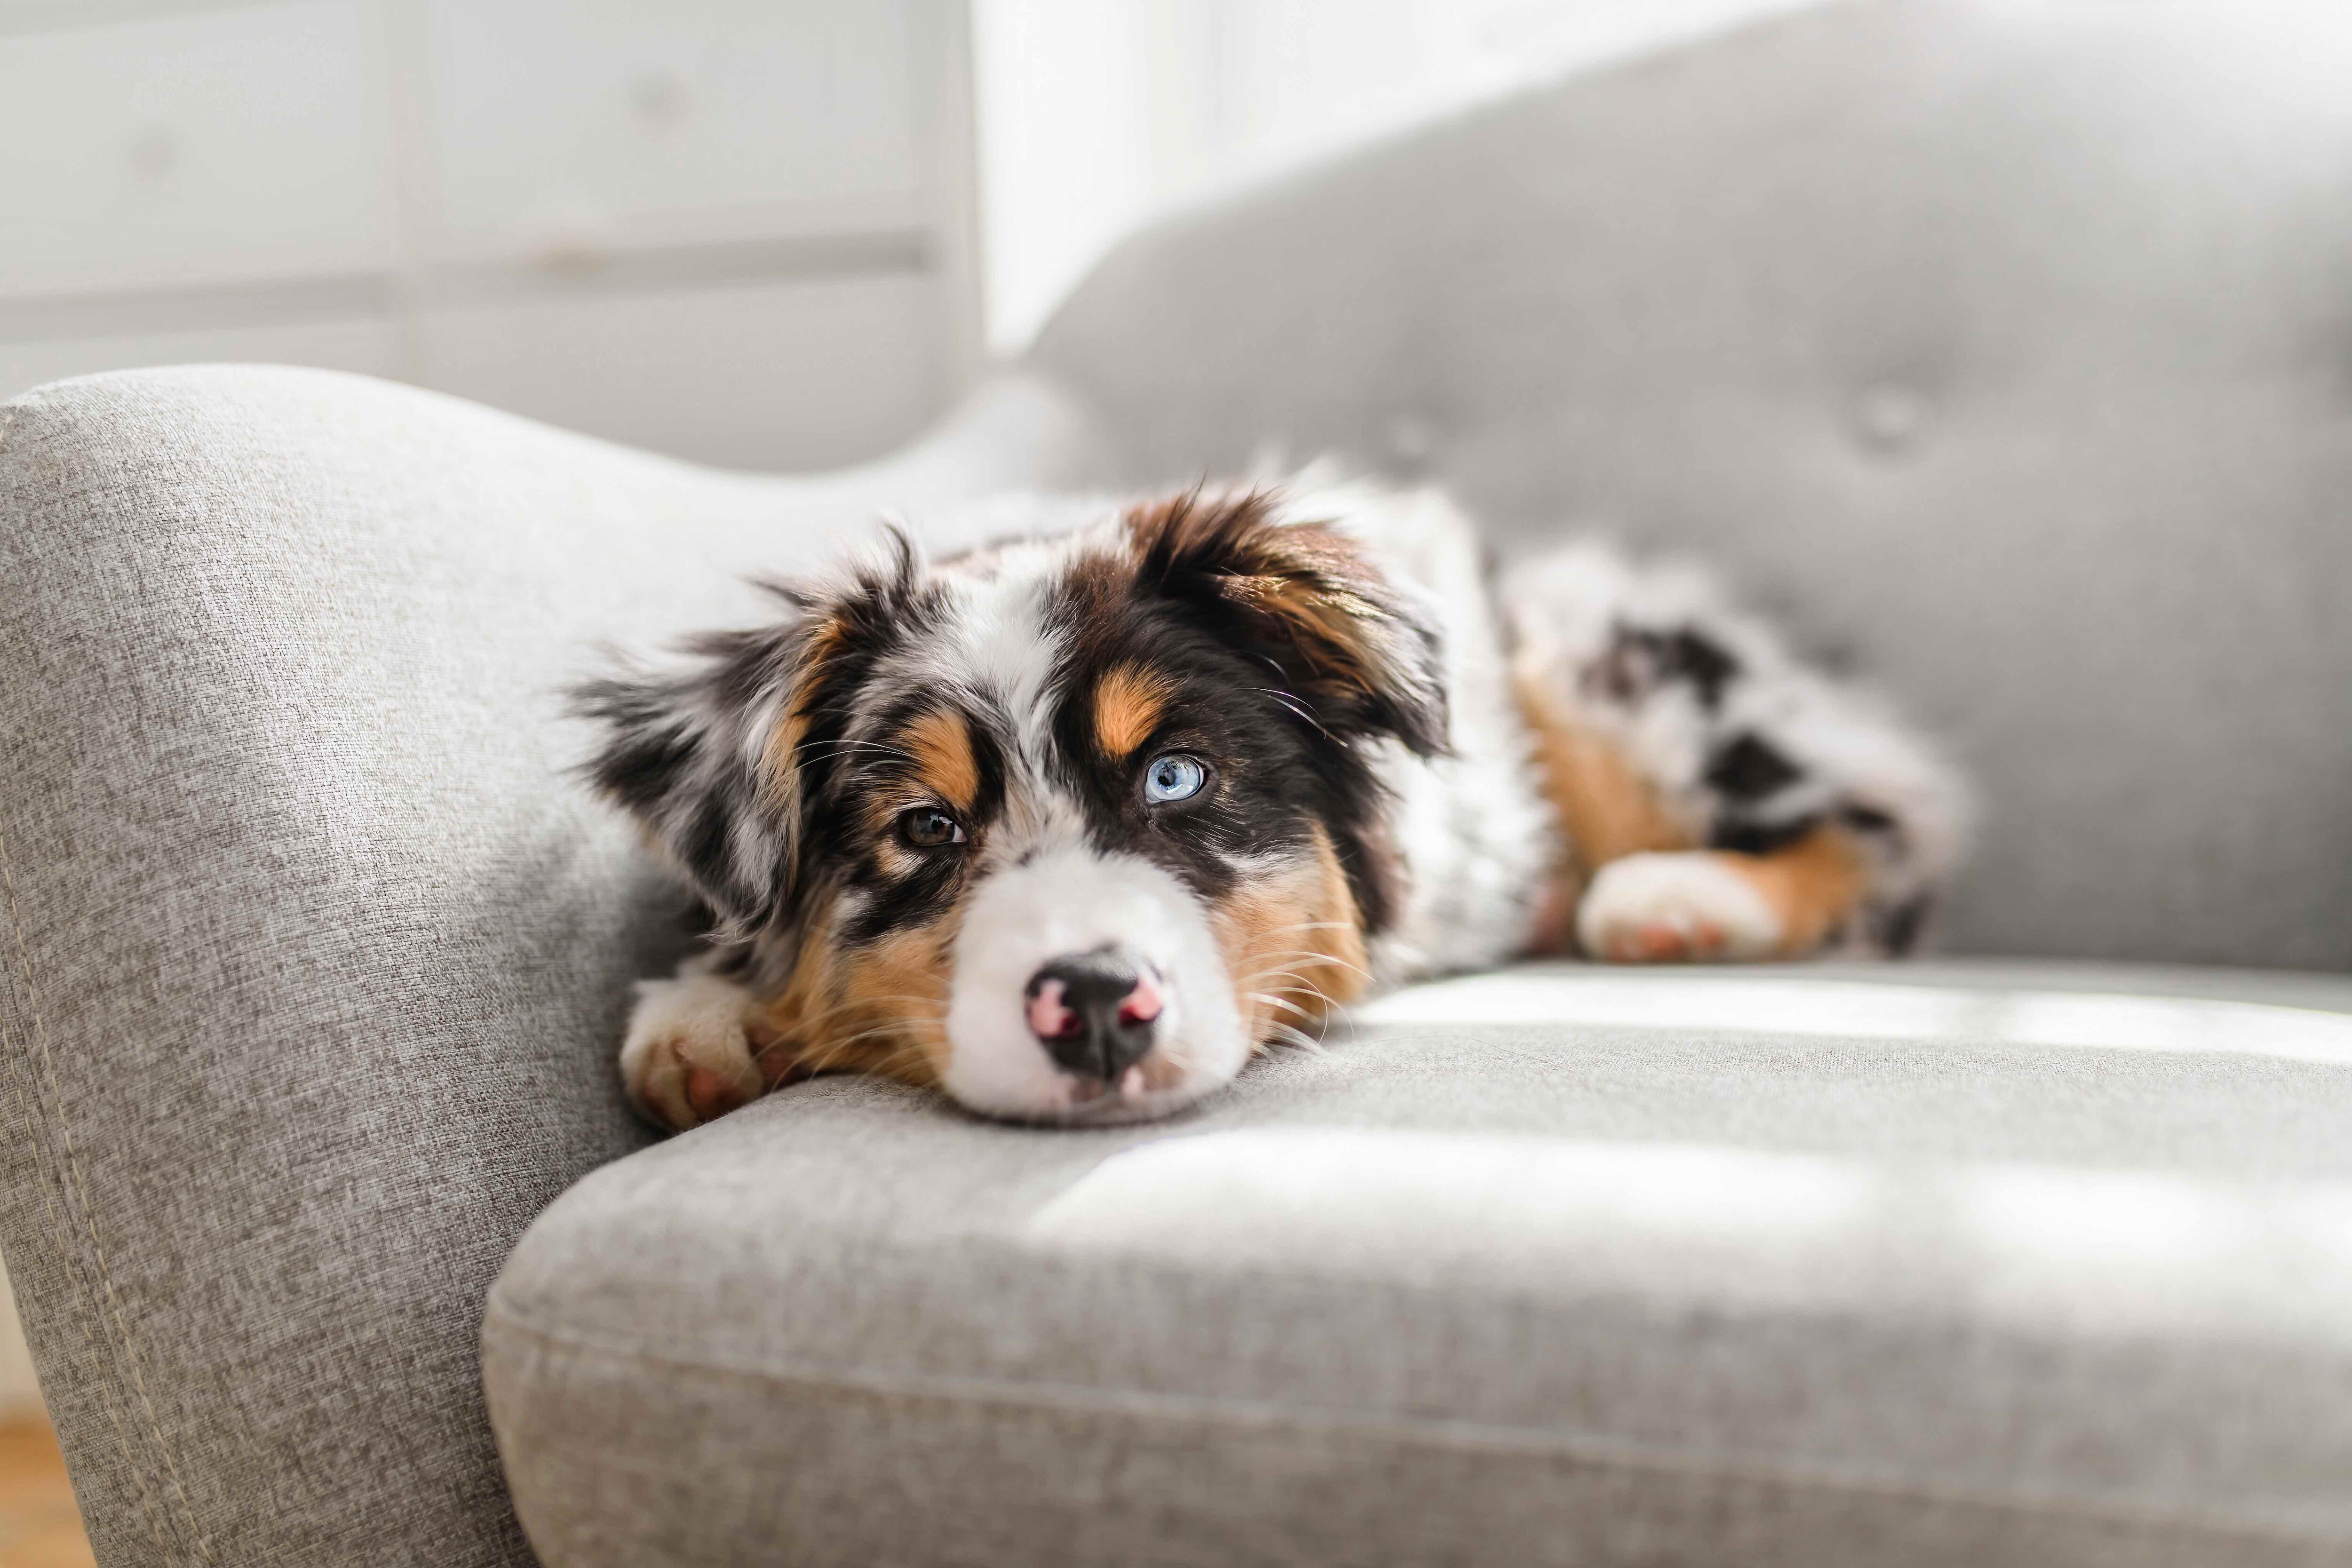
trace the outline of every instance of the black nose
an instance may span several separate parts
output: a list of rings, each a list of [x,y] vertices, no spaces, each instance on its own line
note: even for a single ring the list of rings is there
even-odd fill
[[[1050,961],[1034,973],[1025,988],[1028,1026],[1057,1064],[1077,1075],[1113,1084],[1151,1048],[1155,1026],[1164,1005],[1160,983],[1149,963],[1116,947]]]

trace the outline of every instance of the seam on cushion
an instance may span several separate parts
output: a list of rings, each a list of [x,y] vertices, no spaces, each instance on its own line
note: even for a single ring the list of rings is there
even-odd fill
[[[216,1562],[194,1513],[164,1436],[96,1224],[57,1075],[54,1054],[29,963],[29,954],[5,831],[0,831],[0,885],[5,885],[32,1036],[38,1044],[59,1143],[64,1153],[71,1206],[79,1206],[119,1343],[130,1368],[146,1418],[147,1427],[165,1465],[183,1518],[202,1558],[208,1563]],[[148,1496],[135,1459],[130,1466],[144,1506]],[[148,1514],[162,1546],[160,1527],[151,1508]],[[125,1434],[124,1453],[131,1458]],[[7,428],[14,426],[13,408]]]
[[[1371,1415],[1234,1399],[951,1375],[877,1373],[830,1368],[793,1369],[665,1352],[603,1336],[535,1323],[501,1303],[495,1289],[486,1310],[485,1327],[516,1331],[565,1350],[593,1352],[615,1360],[648,1362],[688,1371],[748,1377],[833,1396],[899,1397],[971,1405],[998,1405],[1076,1413],[1158,1416],[1193,1424],[1295,1429],[1380,1438],[1441,1448],[1467,1448],[1548,1455],[1600,1467],[1735,1479],[1799,1490],[1832,1490],[2153,1529],[2186,1527],[2295,1547],[2344,1545],[2352,1537],[2298,1531],[2182,1510],[2161,1510],[2137,1504],[1928,1485],[1806,1468],[1698,1459],[1622,1439],[1585,1433],[1559,1433],[1474,1421]]]

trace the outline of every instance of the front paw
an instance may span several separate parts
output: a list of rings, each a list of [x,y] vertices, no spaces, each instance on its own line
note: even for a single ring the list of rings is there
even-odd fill
[[[1578,940],[1588,957],[1621,962],[1667,962],[1682,960],[1751,960],[1770,957],[1782,948],[1784,933],[1780,917],[1756,884],[1724,856],[1704,851],[1638,853],[1604,864],[1585,892],[1577,913]]]
[[[702,973],[672,980],[643,982],[620,1056],[621,1075],[633,1105],[648,1120],[677,1131],[690,1129],[746,1105],[766,1088],[744,1025],[750,995],[740,985]]]

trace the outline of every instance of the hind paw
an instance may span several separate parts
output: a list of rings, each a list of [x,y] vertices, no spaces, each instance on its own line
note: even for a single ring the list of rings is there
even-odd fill
[[[1741,961],[1772,957],[1783,945],[1782,921],[1756,885],[1723,856],[1706,851],[1637,853],[1608,863],[1594,876],[1579,906],[1576,923],[1579,942],[1587,956],[1617,962],[1645,963],[1703,960]]]

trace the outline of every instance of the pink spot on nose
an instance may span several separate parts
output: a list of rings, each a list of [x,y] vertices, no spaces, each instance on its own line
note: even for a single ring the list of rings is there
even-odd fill
[[[1143,1023],[1156,1019],[1163,1010],[1164,1001],[1162,992],[1153,976],[1147,972],[1121,1002],[1118,1011],[1120,1021],[1128,1023]]]
[[[1042,1039],[1051,1039],[1076,1033],[1081,1026],[1077,1015],[1062,1003],[1066,986],[1062,981],[1049,979],[1041,984],[1028,1000],[1026,1010],[1027,1021],[1034,1034]]]

